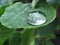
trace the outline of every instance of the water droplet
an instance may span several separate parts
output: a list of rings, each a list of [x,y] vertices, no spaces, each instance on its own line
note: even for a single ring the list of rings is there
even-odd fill
[[[30,13],[27,17],[27,23],[31,24],[32,25],[40,25],[46,22],[46,18],[44,14],[42,13],[36,12],[32,12],[34,13]]]

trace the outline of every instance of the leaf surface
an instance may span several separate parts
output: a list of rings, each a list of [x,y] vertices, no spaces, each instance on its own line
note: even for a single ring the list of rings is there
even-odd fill
[[[52,7],[46,4],[42,5],[39,7],[34,9],[32,8],[30,3],[24,3],[26,4],[19,2],[16,3],[11,6],[7,7],[4,13],[1,17],[0,20],[2,24],[3,25],[9,28],[15,28],[13,29],[18,28],[35,28],[39,27],[44,26],[52,22],[56,17],[56,10]],[[47,19],[46,23],[45,23],[41,25],[35,26],[28,24],[27,19],[27,15],[30,15],[28,14],[35,11],[39,11],[44,13],[45,14]]]

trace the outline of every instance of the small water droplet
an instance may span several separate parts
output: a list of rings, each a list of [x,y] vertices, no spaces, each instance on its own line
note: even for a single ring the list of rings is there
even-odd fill
[[[27,17],[27,23],[31,24],[32,25],[40,25],[46,22],[46,18],[44,14],[42,13],[36,12],[32,12],[34,13],[30,13]]]

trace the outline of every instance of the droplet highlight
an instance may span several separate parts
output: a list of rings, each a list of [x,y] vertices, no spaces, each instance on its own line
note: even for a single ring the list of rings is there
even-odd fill
[[[30,13],[27,17],[27,23],[31,24],[32,25],[40,25],[45,23],[46,21],[46,17],[43,13],[37,12],[32,12],[34,13]]]

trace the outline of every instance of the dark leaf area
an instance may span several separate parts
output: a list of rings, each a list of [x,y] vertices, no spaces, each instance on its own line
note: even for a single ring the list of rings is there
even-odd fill
[[[52,42],[56,45],[60,45],[60,5],[57,11],[57,24],[59,25],[58,28],[55,32],[56,38],[51,40],[53,41]]]
[[[56,25],[57,23],[55,19],[53,22],[46,26],[38,28],[38,30],[37,30],[41,37],[42,38],[47,38],[45,37],[51,38],[55,38],[55,34],[54,33],[56,30]]]
[[[0,45],[4,45],[2,44],[12,35],[15,30],[13,29],[8,29],[8,28],[3,26],[3,24],[2,26],[0,22]]]
[[[9,45],[20,45],[21,39],[21,33],[20,32],[16,32],[10,37],[9,41]]]
[[[4,43],[3,45],[9,45],[9,39],[7,39]]]
[[[59,24],[60,22],[60,5],[57,12],[57,18]]]

